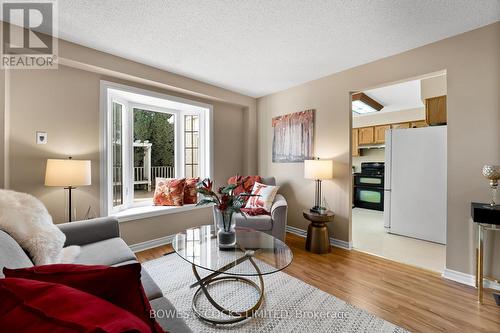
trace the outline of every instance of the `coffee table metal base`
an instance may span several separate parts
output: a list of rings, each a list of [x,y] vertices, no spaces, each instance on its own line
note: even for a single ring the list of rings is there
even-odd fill
[[[218,275],[223,274],[223,270],[213,273],[202,279],[198,273],[194,264],[192,266],[193,272],[198,282],[192,285],[191,288],[199,284],[199,287],[193,295],[192,308],[197,317],[207,322],[214,324],[233,324],[244,320],[253,316],[255,312],[259,309],[262,304],[264,297],[264,284],[261,272],[255,263],[252,257],[253,255],[252,251],[247,251],[243,257],[235,263],[227,266],[227,269],[231,268],[246,260],[249,260],[255,269],[260,282],[258,284],[251,280],[240,276],[231,276],[217,277]],[[234,281],[252,286],[259,294],[259,298],[254,306],[244,311],[232,311],[225,308],[218,304],[212,297],[208,291],[207,286],[223,282]],[[196,306],[197,300],[202,294],[206,297],[209,302],[219,311],[224,314],[229,316],[233,316],[235,318],[221,319],[210,318],[204,315]]]

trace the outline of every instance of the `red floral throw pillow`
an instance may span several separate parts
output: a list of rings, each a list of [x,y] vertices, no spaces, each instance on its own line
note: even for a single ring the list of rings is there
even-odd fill
[[[233,192],[236,195],[243,193],[251,193],[252,190],[255,182],[261,182],[262,180],[261,176],[256,175],[254,176],[248,176],[244,177],[240,176],[234,176],[228,179],[228,184],[235,184],[242,183],[234,189]],[[246,200],[244,201],[248,201],[248,197],[244,199]]]
[[[154,205],[159,206],[182,206],[184,202],[184,195],[185,179],[166,178],[162,178],[156,177],[156,185],[153,200]]]
[[[19,278],[0,279],[0,331],[5,332],[27,333],[32,332],[43,333],[66,332],[87,332],[116,333],[123,332],[148,333],[152,330],[140,319],[131,313],[111,303],[90,294],[64,285]]]
[[[186,178],[185,182],[184,193],[184,201],[183,199],[184,204],[196,204],[198,201],[196,188],[196,184],[200,181],[198,177],[196,178]]]
[[[27,268],[13,269],[3,268],[4,275],[8,278],[20,278],[60,284],[76,289],[95,296],[107,301],[135,315],[151,328],[152,331],[157,333],[164,332],[154,319],[150,317],[151,306],[145,294],[141,281],[141,265],[137,263],[115,267],[96,265],[58,264],[31,267]]]

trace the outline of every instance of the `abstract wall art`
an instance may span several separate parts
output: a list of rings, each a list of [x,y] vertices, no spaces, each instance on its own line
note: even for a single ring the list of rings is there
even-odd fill
[[[314,110],[305,110],[307,111],[298,112],[275,117],[272,120],[273,134],[272,161],[276,163],[295,162],[302,162],[306,159],[313,159],[314,133]]]

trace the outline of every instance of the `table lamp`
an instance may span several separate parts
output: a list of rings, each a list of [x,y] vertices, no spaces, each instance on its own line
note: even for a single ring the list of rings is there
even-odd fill
[[[91,160],[74,160],[70,157],[69,159],[47,159],[45,179],[45,186],[65,187],[63,189],[68,189],[69,195],[69,222],[72,222],[72,190],[79,186],[84,186],[91,185]]]
[[[321,206],[321,184],[322,180],[333,179],[333,160],[325,160],[313,159],[311,160],[304,160],[304,177],[307,179],[312,179],[316,181],[315,200],[315,205],[310,210],[311,212],[322,213],[326,211],[326,208]]]

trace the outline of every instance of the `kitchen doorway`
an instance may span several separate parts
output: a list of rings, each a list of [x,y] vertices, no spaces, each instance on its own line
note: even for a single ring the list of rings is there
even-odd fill
[[[396,261],[436,272],[443,273],[446,259],[446,113],[446,72],[441,72],[419,78],[353,93],[352,98],[352,164],[353,182],[352,213],[352,240],[354,249]]]

